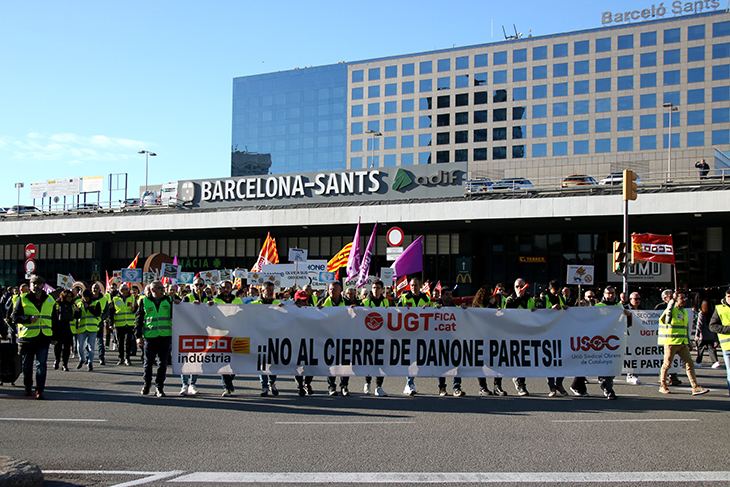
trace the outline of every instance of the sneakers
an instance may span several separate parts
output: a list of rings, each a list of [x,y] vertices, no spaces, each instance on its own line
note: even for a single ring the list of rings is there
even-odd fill
[[[126,359],[124,362],[124,365],[129,366],[133,365],[132,364],[130,359]]]
[[[54,370],[58,370],[59,368],[59,363],[56,359],[56,361],[54,361],[53,368]]]
[[[701,368],[703,367],[702,363],[699,363],[695,362],[694,365],[695,368]]]
[[[159,387],[156,387],[156,397],[165,397],[166,395],[163,389]]]
[[[375,393],[376,396],[383,397],[387,397],[387,395],[383,388],[381,387],[377,387]]]
[[[120,366],[124,364],[124,362],[121,358],[116,364],[118,366]]]
[[[268,396],[269,392],[269,388],[267,385],[263,385],[265,386],[262,386],[262,390],[260,394],[261,397],[265,397]]]
[[[507,395],[506,391],[503,390],[501,386],[496,386],[495,384],[494,389],[494,395],[499,396],[507,396]]]
[[[589,397],[589,395],[586,390],[586,392],[581,392],[575,388],[571,387],[570,389],[573,393],[575,396],[584,397]]]
[[[454,388],[453,395],[455,397],[461,397],[466,396],[466,393],[460,388],[456,388],[455,390]]]
[[[407,395],[413,396],[417,394],[417,391],[413,388],[407,385],[406,385],[403,392],[406,396]]]
[[[664,384],[660,386],[659,391],[660,393],[665,394],[670,394],[671,392],[668,387]]]
[[[148,395],[150,390],[151,385],[149,384],[144,384],[142,389],[141,392],[142,395]]]
[[[306,395],[308,396],[312,396],[313,394],[313,386],[312,388],[311,384],[307,384],[303,387],[305,387]]]
[[[343,397],[347,397],[350,395],[349,391],[348,386],[342,386],[341,389],[341,393]]]
[[[226,388],[225,388],[222,393],[222,396],[225,397],[229,397],[232,395],[232,391],[230,389]]]
[[[632,384],[636,385],[640,385],[642,383],[641,382],[637,376],[633,374],[629,373],[626,378],[626,382]]]
[[[77,370],[82,368],[84,364],[84,361],[80,361],[77,366],[76,368]]]
[[[88,372],[89,371],[93,371],[94,370],[93,368],[93,364],[91,363],[89,363],[87,367]]]
[[[488,396],[493,395],[491,391],[489,389],[485,387],[481,387],[479,390],[479,394]],[[496,395],[498,389],[496,386],[495,389],[495,393]]]
[[[62,371],[69,371],[69,367],[67,365],[63,365],[62,367]]]
[[[304,397],[306,394],[306,392],[303,386],[302,386],[298,388],[298,394],[300,397]]]
[[[551,389],[548,395],[548,397],[555,397],[557,395],[557,391],[555,389]]]
[[[279,392],[277,387],[276,387],[274,383],[270,383],[269,387],[270,391],[273,396],[278,396]]]
[[[698,387],[693,388],[692,395],[701,395],[710,392],[710,390],[702,387],[700,386],[696,386]]]
[[[715,369],[719,368],[723,365],[718,361],[717,361],[712,364],[712,368]]]
[[[102,359],[99,360],[99,365],[103,365],[102,366],[106,365],[105,361],[106,360],[102,358]]]
[[[44,396],[43,391],[36,391],[35,398],[35,399],[39,400],[43,400],[44,398]]]
[[[529,396],[529,392],[527,390],[525,386],[519,386],[517,390],[519,396]]]
[[[616,395],[614,391],[607,391],[605,394],[607,400],[616,400]]]
[[[568,396],[568,393],[562,385],[556,385],[556,392],[563,396]]]
[[[337,396],[337,392],[336,388],[332,387],[330,387],[328,391],[328,395],[331,396]]]
[[[182,385],[179,395],[184,396],[185,396],[188,394],[189,390],[189,386],[187,385]]]
[[[365,383],[363,391],[365,395],[370,395],[371,393],[371,387],[370,383]]]
[[[439,396],[443,396],[442,397],[447,395],[447,391],[445,386],[441,387],[439,387]],[[405,394],[405,391],[404,392]]]
[[[196,395],[198,391],[195,385],[196,384],[190,384],[188,387],[188,393],[191,395]]]

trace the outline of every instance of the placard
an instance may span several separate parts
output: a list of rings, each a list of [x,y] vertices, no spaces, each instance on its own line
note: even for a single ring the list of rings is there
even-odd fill
[[[595,283],[594,274],[594,265],[567,265],[567,274],[566,285],[592,285]]]
[[[307,249],[289,248],[289,253],[288,258],[289,262],[295,262],[302,263],[307,261],[308,251]]]
[[[233,272],[233,277],[236,278],[244,279],[248,279],[248,269],[234,269]]]
[[[178,284],[184,284],[189,285],[193,284],[194,280],[195,273],[191,272],[181,272],[178,280]]]
[[[174,279],[178,280],[180,276],[182,265],[175,265],[166,263],[162,263],[160,270],[160,278]]]
[[[208,284],[217,284],[220,280],[220,275],[218,270],[209,270],[200,272],[200,277]]]
[[[142,269],[122,269],[119,271],[121,275],[120,279],[124,282],[133,283],[142,283],[143,281],[143,274]],[[145,281],[144,282],[153,282],[151,281]]]
[[[390,267],[381,268],[380,275],[383,282],[385,286],[392,286],[393,281],[395,276],[394,269]]]

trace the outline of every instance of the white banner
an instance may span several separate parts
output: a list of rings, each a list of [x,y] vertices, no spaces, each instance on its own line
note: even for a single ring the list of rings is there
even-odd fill
[[[632,310],[632,325],[628,330],[628,335],[624,358],[623,373],[659,375],[664,356],[664,346],[657,345],[657,339],[659,319],[664,310]],[[674,373],[684,369],[684,364],[676,355],[669,372]],[[694,319],[692,310],[688,309],[689,324]]]
[[[625,346],[626,318],[621,308],[609,307],[572,308],[568,310],[508,310],[445,308],[389,308],[309,307],[217,304],[209,307],[183,303],[174,307],[172,354],[174,374],[259,374],[337,376],[427,376],[493,377],[611,376],[620,374]]]

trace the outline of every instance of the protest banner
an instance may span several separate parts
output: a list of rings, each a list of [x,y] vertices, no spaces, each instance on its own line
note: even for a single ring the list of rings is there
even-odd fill
[[[260,374],[338,376],[427,376],[491,377],[611,376],[620,374],[623,362],[626,320],[623,309],[611,307],[572,308],[568,310],[509,310],[445,308],[360,308],[334,307],[319,309],[315,307],[240,305],[195,306],[189,303],[176,304],[173,320],[172,362],[174,374]],[[586,333],[586,323],[590,323],[590,333]]]
[[[663,362],[664,352],[664,346],[657,344],[659,319],[664,310],[632,310],[632,325],[629,329],[624,357],[623,374],[631,373],[636,375],[647,374],[658,376]],[[680,360],[679,356],[675,356],[669,372],[674,373],[684,369],[684,363]],[[692,324],[693,316],[693,311],[688,309],[688,319]]]

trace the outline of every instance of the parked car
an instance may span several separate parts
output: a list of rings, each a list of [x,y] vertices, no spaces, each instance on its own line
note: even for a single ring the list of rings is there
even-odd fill
[[[173,182],[169,182],[161,184],[160,196],[161,200],[161,204],[168,206],[176,206],[178,197],[178,182],[177,181]]]
[[[141,206],[152,206],[161,205],[161,199],[159,193],[152,191],[147,191],[143,193],[141,200]]]
[[[492,185],[492,190],[511,189],[511,190],[518,189],[530,189],[534,188],[533,184],[528,179],[524,178],[505,178]]]
[[[22,214],[35,213],[39,213],[42,211],[34,206],[22,205],[15,205],[7,210],[7,214]]]
[[[140,199],[138,198],[128,198],[124,200],[120,200],[120,206],[121,208],[125,208],[140,207]]]
[[[7,212],[9,208],[5,207],[0,207],[0,214],[4,214],[7,213]]]
[[[609,185],[613,186],[618,185],[623,185],[623,172],[613,172],[605,178],[600,181],[599,185]],[[641,177],[637,175],[636,183],[642,183]]]
[[[80,203],[67,209],[70,211],[97,211],[102,209],[101,205],[100,205],[96,203]]]
[[[577,186],[596,185],[598,184],[594,178],[590,176],[584,175],[572,175],[563,179],[560,186],[564,188],[568,187]]]
[[[485,192],[490,190],[494,183],[488,178],[480,178],[467,181],[467,192],[472,193],[476,193]]]

